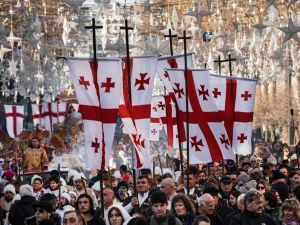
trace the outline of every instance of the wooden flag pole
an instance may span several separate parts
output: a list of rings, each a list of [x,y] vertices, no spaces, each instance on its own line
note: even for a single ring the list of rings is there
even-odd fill
[[[186,179],[187,185],[187,195],[189,195],[189,156],[189,110],[188,105],[189,107],[188,100],[189,100],[188,95],[189,88],[188,85],[188,78],[189,80],[187,73],[187,40],[192,38],[186,36],[186,30],[184,30],[183,33],[183,37],[179,37],[179,39],[183,39],[184,47],[184,66],[185,64],[184,70],[185,80],[186,98],[186,129],[187,151],[187,181]],[[183,175],[184,177],[184,174]]]
[[[61,174],[60,163],[58,165],[57,171],[58,169],[59,182],[58,189],[59,187],[58,200],[59,200],[58,203],[59,209],[61,206],[61,185],[60,178]]]

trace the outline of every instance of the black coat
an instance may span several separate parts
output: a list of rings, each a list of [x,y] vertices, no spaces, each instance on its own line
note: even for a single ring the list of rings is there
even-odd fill
[[[143,213],[147,218],[153,215],[150,205],[150,200],[149,195],[144,201],[141,206],[134,207],[132,211],[128,213],[132,216],[134,213],[139,212]],[[123,207],[124,207],[129,204],[131,204],[131,200],[133,197],[134,196],[129,196],[129,197],[125,199],[123,203]]]
[[[272,218],[267,215],[263,213],[259,213],[259,214],[247,211],[246,209],[245,211],[237,213],[231,217],[230,225],[262,225],[260,224],[269,225],[276,225],[276,224]]]
[[[21,197],[21,200],[18,200],[12,205],[10,210],[9,213],[8,219],[11,224],[12,225],[25,225],[24,220],[25,222],[25,218],[32,216],[35,214],[32,204],[36,201],[34,197],[30,196],[25,196]]]

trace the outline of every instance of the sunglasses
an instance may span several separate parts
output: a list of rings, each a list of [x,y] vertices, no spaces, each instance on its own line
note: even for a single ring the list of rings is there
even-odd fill
[[[42,214],[43,213],[47,211],[41,208],[37,208],[36,207],[35,212],[38,212]]]
[[[264,190],[266,188],[263,186],[259,186],[255,189],[260,190]]]

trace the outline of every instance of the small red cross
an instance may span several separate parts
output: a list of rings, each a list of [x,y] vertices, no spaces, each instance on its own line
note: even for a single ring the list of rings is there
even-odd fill
[[[201,151],[200,146],[204,147],[202,146],[204,146],[202,140],[203,139],[201,139],[197,141],[197,136],[193,136],[192,138],[191,136],[192,142],[191,140],[192,148],[195,147],[195,151]]]
[[[95,148],[95,153],[98,153],[98,149],[100,148],[100,144],[98,142],[98,138],[95,138],[95,142],[92,142],[92,148]]]
[[[166,70],[164,73],[164,75],[168,80],[170,80],[169,74]]]
[[[164,110],[165,106],[166,105],[161,102],[163,101],[160,101],[158,105],[159,108],[161,108],[161,110]]]
[[[214,88],[214,91],[212,93],[214,94],[214,98],[218,98],[218,95],[221,96],[221,92],[217,90],[219,89],[218,88]]]
[[[144,85],[147,84],[149,85],[150,79],[150,77],[146,79],[145,79],[148,73],[140,73],[141,80],[140,78],[140,80],[138,79],[135,80],[135,86],[140,85],[138,88],[138,90],[145,90],[145,89]]]
[[[158,133],[156,129],[155,128],[151,130],[151,132],[154,136],[155,135]]]
[[[206,97],[209,97],[208,89],[205,90],[205,85],[200,85],[201,91],[199,88],[198,91],[199,96],[203,95],[203,100],[207,101],[209,99]]]
[[[108,93],[110,92],[110,88],[115,88],[115,82],[111,82],[112,78],[111,77],[107,77],[106,80],[106,82],[102,82],[101,84],[101,88],[105,88],[105,92]]]
[[[240,136],[236,137],[238,138],[236,139],[240,141],[240,143],[244,143],[245,140],[247,140],[247,135],[246,137],[244,133],[241,133]]]
[[[145,148],[145,140],[141,140],[141,135],[137,134],[133,134],[132,136],[134,140],[133,140],[136,146],[140,146],[144,148]]]
[[[153,111],[157,112],[157,108],[158,107],[154,106],[152,108]]]
[[[224,134],[222,134],[220,139],[221,143],[221,144],[225,144],[225,148],[228,149],[228,145],[229,147],[230,145],[229,141]]]
[[[183,97],[181,96],[184,95],[183,89],[184,88],[180,89],[180,83],[174,83],[176,87],[177,88],[173,88],[175,94],[178,94],[178,98],[179,98]]]
[[[86,90],[88,90],[88,86],[90,86],[90,85],[89,81],[84,79],[84,76],[80,76],[79,78],[80,78],[79,80],[79,84],[84,86]]]
[[[241,98],[244,98],[244,101],[248,101],[248,98],[251,98],[252,95],[247,91],[245,91],[244,94],[241,94]]]

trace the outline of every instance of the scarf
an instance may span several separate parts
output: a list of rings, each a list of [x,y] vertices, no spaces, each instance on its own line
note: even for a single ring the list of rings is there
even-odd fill
[[[284,219],[283,218],[282,225],[300,225],[300,222],[298,218],[294,217],[288,220]]]

